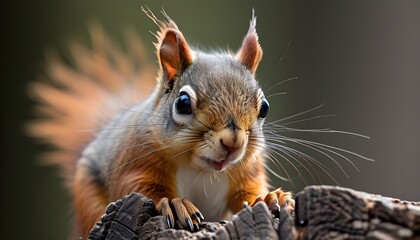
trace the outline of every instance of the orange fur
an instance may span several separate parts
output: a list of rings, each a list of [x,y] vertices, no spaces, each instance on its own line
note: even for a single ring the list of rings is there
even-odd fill
[[[137,155],[142,155],[149,150],[144,149],[134,149],[121,154],[120,156],[115,162],[116,167],[112,175],[111,182],[119,183],[111,185],[109,191],[111,200],[116,200],[127,194],[134,192],[138,192],[144,194],[156,202],[164,197],[172,198],[176,196],[175,174],[177,167],[174,162],[167,162],[164,157],[157,153],[152,155],[147,155],[147,161],[134,161],[127,165],[127,160],[135,159]],[[157,149],[161,147],[155,145],[149,147],[152,149]],[[126,166],[117,168],[124,165]]]
[[[228,205],[231,210],[235,213],[242,209],[245,201],[249,203],[253,203],[258,195],[262,195],[268,192],[267,178],[265,172],[263,159],[256,157],[259,159],[245,160],[244,162],[232,167],[228,172],[231,177],[231,181],[228,196]]]
[[[74,66],[72,67],[65,63],[59,56],[52,54],[47,55],[48,62],[46,69],[46,74],[44,81],[33,82],[29,87],[29,91],[32,96],[39,104],[36,108],[36,112],[41,118],[29,124],[27,130],[30,135],[56,147],[56,149],[42,156],[42,161],[60,166],[64,176],[70,181],[75,171],[75,164],[80,155],[81,151],[94,136],[96,132],[108,122],[122,107],[127,108],[148,96],[155,86],[155,74],[147,59],[145,51],[139,37],[132,32],[127,32],[128,51],[129,55],[124,53],[113,44],[99,26],[92,26],[90,30],[92,41],[92,50],[75,43],[72,44],[70,51]]]
[[[83,149],[95,136],[98,131],[118,112],[129,107],[147,97],[155,87],[156,74],[148,60],[140,38],[133,32],[127,32],[127,54],[118,49],[105,34],[99,26],[93,25],[90,29],[92,44],[92,50],[76,43],[71,43],[70,54],[73,61],[73,66],[68,65],[56,54],[47,55],[46,75],[42,81],[33,82],[29,87],[29,91],[32,97],[39,103],[35,109],[40,118],[30,123],[27,127],[28,134],[46,143],[55,146],[54,150],[40,155],[42,162],[59,166],[68,186],[71,188],[74,200],[75,210],[75,236],[81,235],[86,237],[90,229],[103,213],[105,207],[110,201],[108,193],[97,185],[84,167],[75,167]]]
[[[137,161],[127,164],[129,160],[134,159],[139,155],[147,153],[146,149],[138,150],[140,149],[132,148],[121,153],[115,160],[115,166],[110,174],[110,178],[109,182],[112,183],[107,190],[101,188],[94,181],[82,163],[77,167],[76,176],[73,185],[73,191],[76,213],[76,224],[75,237],[87,237],[91,228],[100,218],[103,215],[105,208],[109,202],[118,200],[124,196],[133,192],[142,193],[157,202],[164,197],[172,198],[176,198],[176,186],[174,185],[176,168],[175,164],[166,162],[157,154],[148,156],[146,161]],[[149,146],[154,150],[159,146]]]
[[[109,202],[107,193],[96,184],[93,179],[84,167],[78,167],[74,178],[72,191],[74,196],[75,220],[73,235],[76,237],[82,236],[87,237],[92,227],[100,218]]]

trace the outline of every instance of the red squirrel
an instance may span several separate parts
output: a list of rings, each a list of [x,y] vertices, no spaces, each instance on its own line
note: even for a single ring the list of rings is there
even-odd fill
[[[141,193],[155,201],[158,211],[165,216],[170,227],[174,227],[177,220],[183,228],[193,231],[204,218],[209,221],[217,221],[239,211],[245,202],[252,204],[264,200],[272,211],[279,207],[286,207],[292,211],[294,204],[291,194],[278,189],[270,192],[265,167],[265,141],[263,131],[264,121],[269,111],[269,104],[254,75],[263,55],[256,31],[256,17],[252,17],[248,31],[237,53],[229,51],[204,52],[190,47],[174,21],[165,14],[166,21],[159,20],[149,11],[148,16],[160,26],[156,48],[159,65],[154,90],[150,93],[152,79],[149,66],[142,56],[141,42],[130,36],[130,55],[125,54],[113,46],[98,28],[92,28],[93,50],[74,44],[71,49],[74,59],[73,68],[53,55],[47,71],[50,82],[34,82],[30,89],[40,102],[38,109],[44,117],[30,126],[31,134],[58,146],[47,158],[62,167],[72,194],[75,216],[74,235],[86,239],[90,230],[103,214],[107,204],[133,192]],[[112,106],[117,100],[126,104],[119,107]],[[86,129],[88,133],[70,131]],[[104,115],[108,122],[98,120]]]

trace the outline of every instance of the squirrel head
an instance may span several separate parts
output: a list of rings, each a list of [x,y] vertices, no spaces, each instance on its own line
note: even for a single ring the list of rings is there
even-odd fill
[[[166,15],[168,22],[158,21],[153,15],[148,15],[162,27],[158,33],[157,52],[161,69],[159,78],[157,98],[155,106],[157,112],[168,117],[160,124],[165,126],[165,143],[168,147],[168,154],[172,155],[173,160],[182,161],[203,171],[221,171],[242,161],[251,161],[257,159],[253,156],[264,148],[264,138],[262,132],[262,126],[269,109],[269,105],[255,78],[255,74],[262,57],[262,52],[256,31],[256,18],[253,16],[250,22],[249,30],[243,40],[242,45],[236,54],[229,52],[213,52],[207,53],[191,49],[175,23]]]

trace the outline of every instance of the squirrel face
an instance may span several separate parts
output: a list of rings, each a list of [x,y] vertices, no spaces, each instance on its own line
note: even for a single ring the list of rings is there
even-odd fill
[[[189,163],[201,169],[221,171],[231,165],[250,158],[257,152],[253,146],[264,146],[264,141],[261,128],[268,111],[267,102],[252,73],[236,59],[229,55],[221,53],[213,54],[196,53],[193,62],[180,77],[179,82],[183,84],[178,91],[178,98],[173,102],[171,114],[175,124],[199,134],[196,146],[192,148]]]
[[[167,136],[169,137],[167,144],[177,142],[177,144],[172,144],[178,153],[170,159],[182,161],[203,171],[220,171],[241,161],[253,160],[258,150],[264,148],[264,138],[262,134],[262,125],[268,112],[269,105],[255,78],[255,72],[262,56],[262,52],[255,29],[256,20],[253,16],[249,30],[243,41],[242,46],[236,55],[226,52],[206,53],[191,50],[174,22],[170,19],[161,29],[158,47],[158,54],[161,65],[160,97],[160,106],[171,106],[163,111],[167,114],[170,113],[172,121],[168,122]],[[169,152],[173,153],[173,147]]]

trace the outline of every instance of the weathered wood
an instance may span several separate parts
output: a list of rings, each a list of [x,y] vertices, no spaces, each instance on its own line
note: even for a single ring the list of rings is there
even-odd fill
[[[312,186],[306,188],[295,196],[297,203],[295,222],[298,235],[298,239],[411,239],[420,239],[420,203],[408,202],[344,188],[324,186]]]
[[[168,229],[165,218],[157,214],[153,201],[137,193],[133,193],[114,203],[109,204],[104,215],[92,230],[89,239],[95,240],[112,239],[238,239],[358,239],[420,239],[420,203],[412,202],[407,202],[339,187],[321,186],[310,186],[295,195],[296,205],[294,216],[290,215],[285,209],[281,210],[279,216],[275,217],[271,214],[264,203],[259,203],[252,207],[247,207],[234,216],[231,221],[213,222],[200,222],[200,231],[192,232],[180,229]]]

